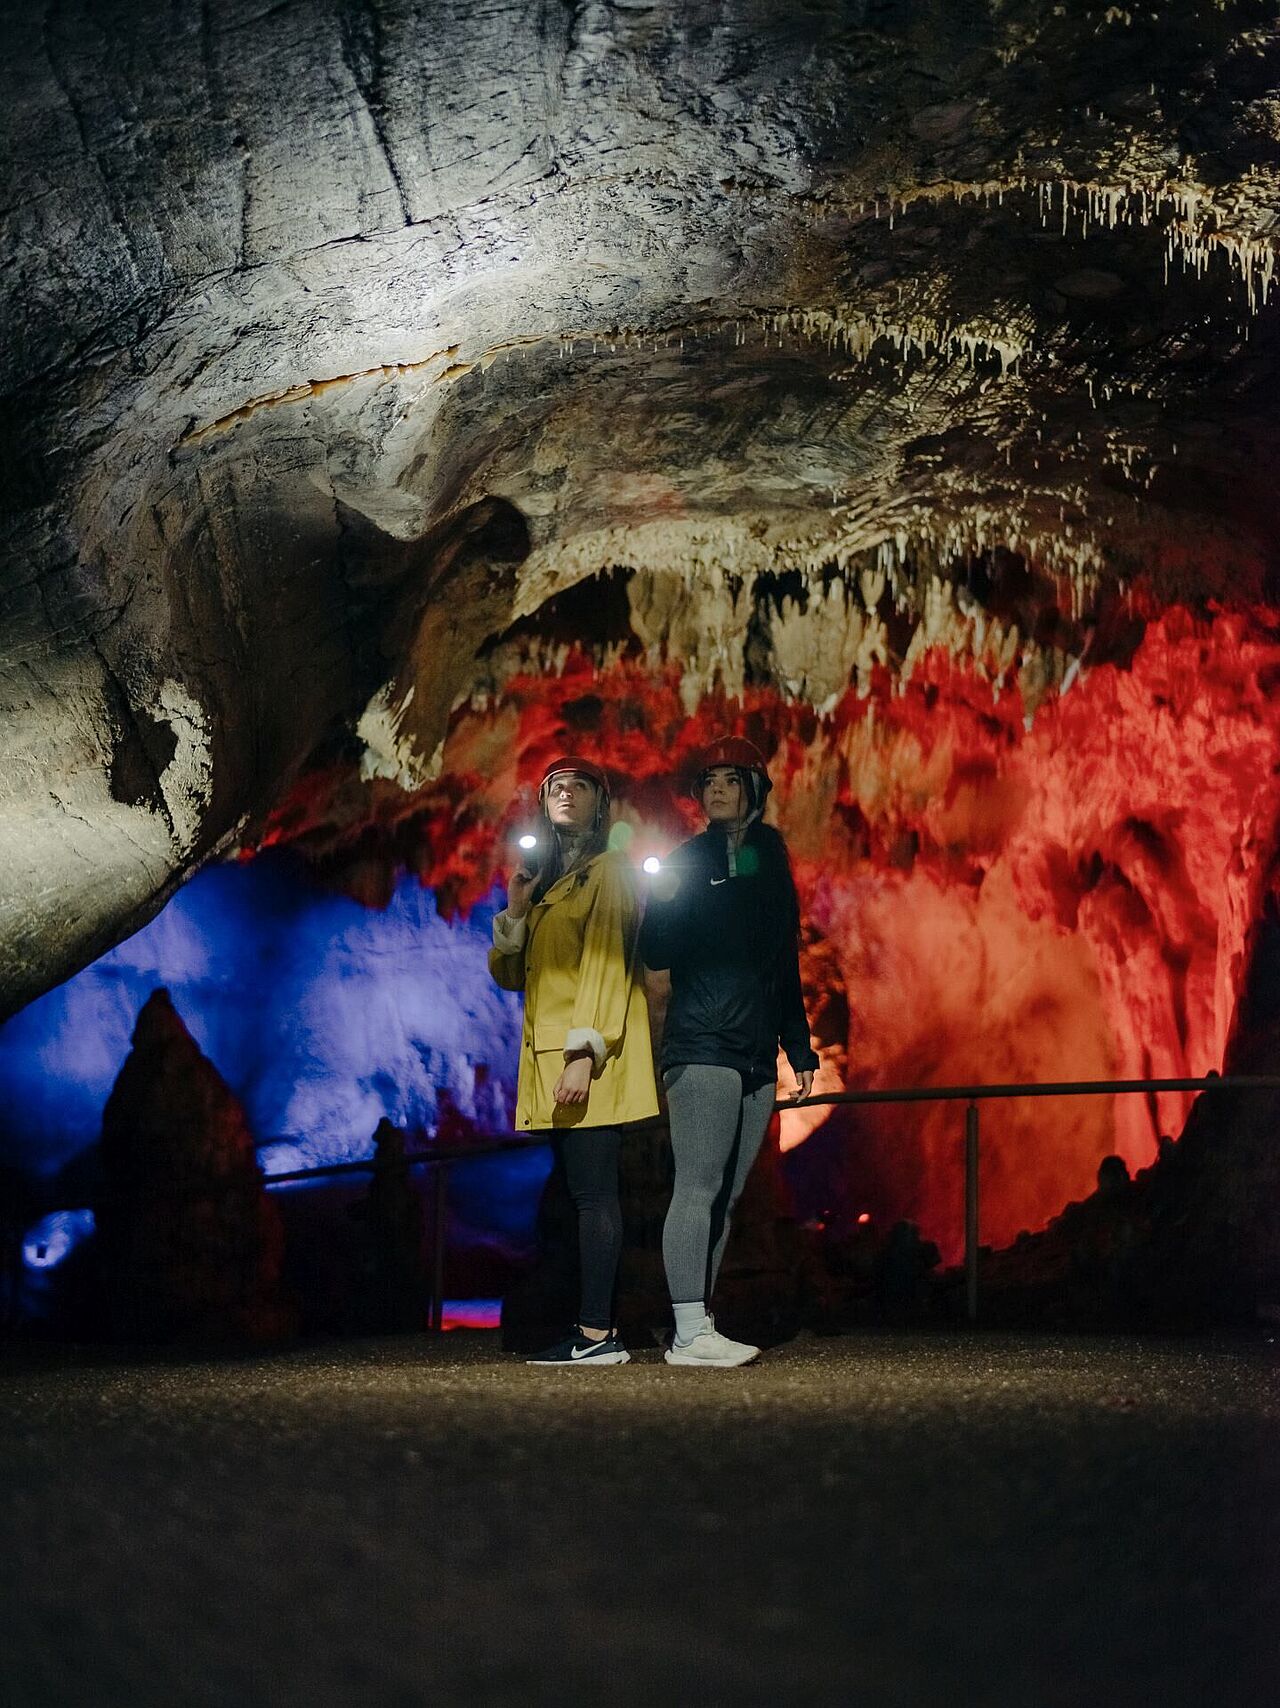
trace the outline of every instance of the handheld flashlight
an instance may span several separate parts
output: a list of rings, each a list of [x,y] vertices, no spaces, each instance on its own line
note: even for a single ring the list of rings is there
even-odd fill
[[[532,831],[525,831],[516,838],[516,845],[520,852],[520,864],[523,871],[530,877],[537,877],[541,870],[545,852],[540,838]]]
[[[649,900],[664,903],[670,902],[675,896],[679,888],[679,877],[677,869],[665,863],[659,856],[650,854],[641,863],[641,869],[648,880],[646,889]]]

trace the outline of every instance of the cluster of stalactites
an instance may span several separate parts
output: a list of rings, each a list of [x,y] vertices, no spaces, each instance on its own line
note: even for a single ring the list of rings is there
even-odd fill
[[[917,186],[886,197],[883,204],[890,226],[916,202],[977,200],[987,206],[1003,206],[1007,198],[1034,193],[1042,225],[1059,224],[1063,236],[1078,235],[1085,240],[1096,231],[1164,226],[1166,241],[1163,281],[1168,284],[1171,266],[1177,263],[1201,277],[1214,257],[1223,256],[1244,285],[1248,311],[1257,313],[1268,303],[1276,274],[1275,184],[1269,175],[1251,166],[1235,184],[1210,189],[1189,180],[1105,181],[1026,174],[971,183],[949,181]],[[881,202],[870,203],[875,218],[880,216]]]
[[[749,683],[768,683],[785,701],[808,704],[825,717],[849,693],[870,697],[879,671],[902,693],[927,655],[939,655],[990,684],[994,701],[1007,691],[1020,694],[1028,723],[1047,693],[1067,690],[1080,669],[1083,647],[1042,646],[1013,622],[991,614],[956,575],[888,543],[856,560],[814,567],[807,586],[799,595],[754,567],[732,574],[707,563],[680,571],[632,570],[627,582],[631,635],[597,643],[523,634],[490,650],[467,698],[476,707],[492,701],[516,676],[559,675],[583,653],[604,671],[638,648],[650,668],[679,664],[681,699],[689,716],[712,693],[740,699]],[[1068,582],[1073,605],[1078,589]]]

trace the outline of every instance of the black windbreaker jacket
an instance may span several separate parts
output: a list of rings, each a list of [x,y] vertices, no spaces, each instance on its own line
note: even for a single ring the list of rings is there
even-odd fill
[[[676,849],[665,864],[677,887],[668,900],[651,895],[641,931],[641,955],[651,969],[671,969],[671,995],[662,1040],[662,1070],[693,1063],[731,1067],[755,1084],[774,1081],[779,1041],[796,1073],[817,1067],[801,992],[798,961],[798,907],[784,843],[776,831],[758,821],[749,826],[730,878],[725,834],[714,826]]]

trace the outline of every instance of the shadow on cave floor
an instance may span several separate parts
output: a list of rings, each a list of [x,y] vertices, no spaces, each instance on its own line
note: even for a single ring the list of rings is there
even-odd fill
[[[495,1336],[460,1333],[327,1344],[234,1361],[60,1352],[8,1359],[0,1384],[0,1452],[9,1485],[0,1539],[0,1630],[8,1707],[292,1704],[545,1703],[1089,1703],[1271,1700],[1277,1645],[1277,1349],[1270,1338],[1165,1341],[1016,1334],[801,1337],[749,1370],[673,1372],[651,1351],[616,1371],[536,1371],[499,1353]]]

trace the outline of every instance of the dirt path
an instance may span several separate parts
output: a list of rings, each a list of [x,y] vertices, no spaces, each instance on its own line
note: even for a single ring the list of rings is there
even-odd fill
[[[237,1362],[57,1356],[0,1363],[0,1700],[6,1708],[221,1708],[590,1703],[1030,1705],[1272,1702],[1277,1668],[1280,1391],[1271,1343],[902,1336],[798,1341],[745,1371],[674,1372],[647,1353],[622,1370],[542,1371],[503,1358],[492,1335],[454,1333],[435,1346],[419,1338],[339,1343]]]

